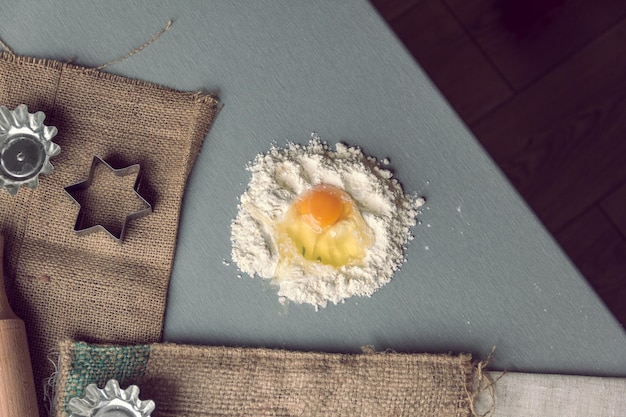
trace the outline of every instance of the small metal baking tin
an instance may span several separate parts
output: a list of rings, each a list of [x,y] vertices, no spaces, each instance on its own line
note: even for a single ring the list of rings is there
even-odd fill
[[[70,413],[69,417],[150,417],[155,408],[155,403],[151,400],[139,400],[140,389],[135,385],[131,385],[123,391],[120,386],[117,380],[112,379],[108,381],[103,389],[99,389],[96,384],[89,384],[84,391],[82,397],[75,397],[70,399],[68,406]]]
[[[4,106],[0,106],[0,187],[4,187],[12,195],[16,194],[21,186],[27,186],[34,189],[39,185],[39,174],[49,174],[53,172],[53,167],[49,160],[60,153],[60,146],[52,141],[58,132],[56,127],[44,125],[45,114],[40,111],[30,114],[26,105],[20,104],[13,111]]]
[[[74,184],[64,188],[66,193],[80,208],[73,231],[79,236],[82,236],[100,231],[103,231],[120,243],[122,243],[128,222],[151,214],[153,210],[152,206],[139,192],[141,181],[141,168],[139,164],[135,164],[121,169],[114,169],[100,157],[94,156],[87,180]],[[96,168],[99,164],[103,164],[116,176],[121,177],[136,174],[137,176],[133,188],[133,190],[138,199],[142,201],[147,208],[131,213],[126,216],[118,235],[110,231],[102,223],[87,227],[83,227],[83,221],[84,213],[80,203],[73,197],[72,193],[88,189],[91,186]]]

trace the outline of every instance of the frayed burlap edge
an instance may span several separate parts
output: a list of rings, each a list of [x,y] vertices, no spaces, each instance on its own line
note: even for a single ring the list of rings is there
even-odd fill
[[[142,80],[130,78],[107,72],[101,70],[96,68],[85,67],[67,62],[63,62],[51,59],[17,55],[13,53],[5,51],[0,51],[0,59],[9,62],[24,65],[30,65],[41,66],[58,70],[66,70],[79,71],[92,76],[139,87],[178,93],[185,93],[169,87]],[[200,103],[218,104],[215,94],[211,92],[203,92],[199,91],[194,93],[186,93],[191,96]]]

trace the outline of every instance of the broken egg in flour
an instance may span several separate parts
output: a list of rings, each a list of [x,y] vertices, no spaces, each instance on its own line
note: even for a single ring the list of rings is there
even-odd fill
[[[302,193],[291,205],[276,228],[277,233],[276,237],[279,255],[279,270],[282,266],[288,266],[297,258],[303,257],[306,261],[317,262],[335,267],[359,265],[365,256],[367,248],[374,242],[374,233],[364,220],[352,197],[342,189],[328,184],[319,184]]]
[[[412,237],[411,228],[415,226],[419,208],[424,200],[405,193],[399,181],[373,157],[364,154],[360,148],[337,143],[334,150],[314,134],[307,145],[290,143],[283,147],[273,146],[269,152],[258,154],[247,168],[252,174],[247,188],[241,196],[237,215],[231,223],[232,259],[242,273],[267,279],[278,288],[279,301],[313,305],[317,309],[331,303],[337,304],[352,296],[369,296],[388,283],[405,262],[405,249]]]

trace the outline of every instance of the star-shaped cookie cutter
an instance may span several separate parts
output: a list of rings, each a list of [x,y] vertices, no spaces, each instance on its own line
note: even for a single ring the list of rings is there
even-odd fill
[[[152,205],[139,193],[139,189],[141,181],[141,168],[139,164],[135,164],[121,169],[115,169],[99,157],[94,156],[87,180],[74,184],[64,188],[65,193],[80,207],[73,231],[79,236],[82,236],[99,231],[103,231],[122,244],[128,222],[135,219],[151,214],[153,210]],[[111,231],[102,224],[97,224],[85,227],[83,224],[84,210],[79,201],[73,194],[87,189],[92,185],[95,172],[99,164],[103,165],[117,177],[121,177],[136,174],[136,179],[133,188],[134,193],[139,200],[144,204],[145,208],[127,215],[118,234]]]

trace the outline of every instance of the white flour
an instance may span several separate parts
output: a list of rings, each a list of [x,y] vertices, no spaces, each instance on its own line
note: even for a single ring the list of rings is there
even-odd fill
[[[289,144],[286,148],[272,147],[268,153],[258,155],[247,167],[252,175],[248,188],[240,198],[239,212],[231,225],[232,257],[239,269],[252,277],[256,275],[270,280],[279,287],[278,294],[282,301],[290,300],[297,303],[309,303],[317,307],[325,307],[329,301],[336,304],[351,296],[369,296],[382,286],[390,281],[394,273],[404,262],[404,245],[413,238],[409,229],[416,224],[417,209],[424,204],[424,199],[407,196],[398,181],[372,157],[365,156],[359,148],[337,144],[335,152],[314,133],[308,145]],[[288,277],[277,278],[275,273],[278,262],[278,253],[273,229],[296,198],[303,192],[320,183],[332,185],[343,189],[352,196],[366,223],[374,231],[375,241],[366,254],[361,266],[346,266],[338,268],[316,262],[308,262],[306,267],[295,265],[289,270]]]

